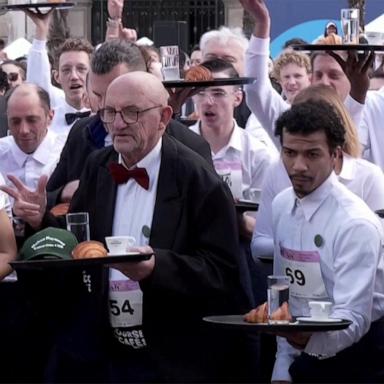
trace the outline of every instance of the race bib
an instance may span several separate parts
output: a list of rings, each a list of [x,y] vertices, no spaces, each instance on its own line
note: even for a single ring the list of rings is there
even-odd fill
[[[299,251],[286,248],[280,246],[280,260],[283,273],[290,278],[290,295],[300,298],[311,299],[324,299],[328,297],[322,277],[320,265],[320,255],[318,251]]]
[[[214,160],[215,169],[217,173],[229,187],[231,191],[234,198],[238,199],[242,198],[242,171],[241,162],[237,161]]]
[[[110,311],[110,321],[113,328],[123,328],[134,327],[142,324],[142,312],[143,294],[140,288],[139,283],[131,280],[120,280],[116,281],[110,281],[109,303]]]

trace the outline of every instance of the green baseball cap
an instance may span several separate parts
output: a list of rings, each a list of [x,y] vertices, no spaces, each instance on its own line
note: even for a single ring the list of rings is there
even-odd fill
[[[45,259],[72,259],[71,254],[73,249],[78,243],[78,242],[74,234],[66,230],[58,228],[49,227],[36,233],[25,241],[20,251],[20,260]]]

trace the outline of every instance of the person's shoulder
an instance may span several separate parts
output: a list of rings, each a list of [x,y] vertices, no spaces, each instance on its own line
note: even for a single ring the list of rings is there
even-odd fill
[[[92,115],[94,116],[85,117],[76,121],[74,125],[72,126],[68,135],[68,140],[75,140],[79,138],[80,137],[84,137],[88,134],[87,129],[87,128],[93,121],[97,119],[97,115]]]
[[[16,144],[12,136],[10,134],[9,136],[1,137],[0,140],[0,153],[6,152],[10,150],[13,145],[17,145]]]
[[[337,219],[341,224],[342,222],[347,223],[353,220],[365,220],[377,223],[377,217],[373,211],[369,207],[365,202],[365,201],[358,196],[341,183],[339,182],[334,183],[329,197],[335,201],[335,208],[332,213]]]
[[[193,174],[200,174],[198,175],[206,174],[215,179],[218,178],[216,173],[210,165],[203,157],[188,146],[184,144],[172,136],[171,135],[165,134],[163,137],[163,145],[164,151],[167,157],[171,162],[175,162],[176,168],[180,174],[185,176]]]
[[[294,199],[294,195],[292,187],[291,186],[284,189],[277,194],[274,198],[272,202],[273,207],[283,207],[285,206]]]

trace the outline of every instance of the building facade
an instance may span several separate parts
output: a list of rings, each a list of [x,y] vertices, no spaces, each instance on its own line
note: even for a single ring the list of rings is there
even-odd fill
[[[125,0],[123,23],[127,27],[135,28],[138,32],[139,37],[145,36],[153,40],[156,33],[156,23],[167,21],[172,22],[186,22],[188,48],[198,43],[201,34],[208,30],[217,28],[222,25],[233,27],[242,27],[243,17],[243,10],[238,0],[191,0],[187,1],[173,0]],[[71,36],[88,38],[94,45],[104,40],[107,16],[107,0],[76,0],[76,6],[68,10],[64,11],[66,20]],[[0,37],[10,42],[20,37],[24,37],[31,42],[35,28],[22,12],[11,11],[0,16]],[[25,0],[0,0],[0,4],[11,4],[23,2]]]

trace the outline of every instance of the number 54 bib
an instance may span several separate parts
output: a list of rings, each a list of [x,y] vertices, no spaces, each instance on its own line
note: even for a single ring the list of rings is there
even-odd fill
[[[318,251],[301,251],[289,249],[280,246],[280,263],[282,267],[282,271],[290,278],[290,295],[300,298],[311,299],[324,299],[328,297],[322,277],[320,265],[320,255]]]

